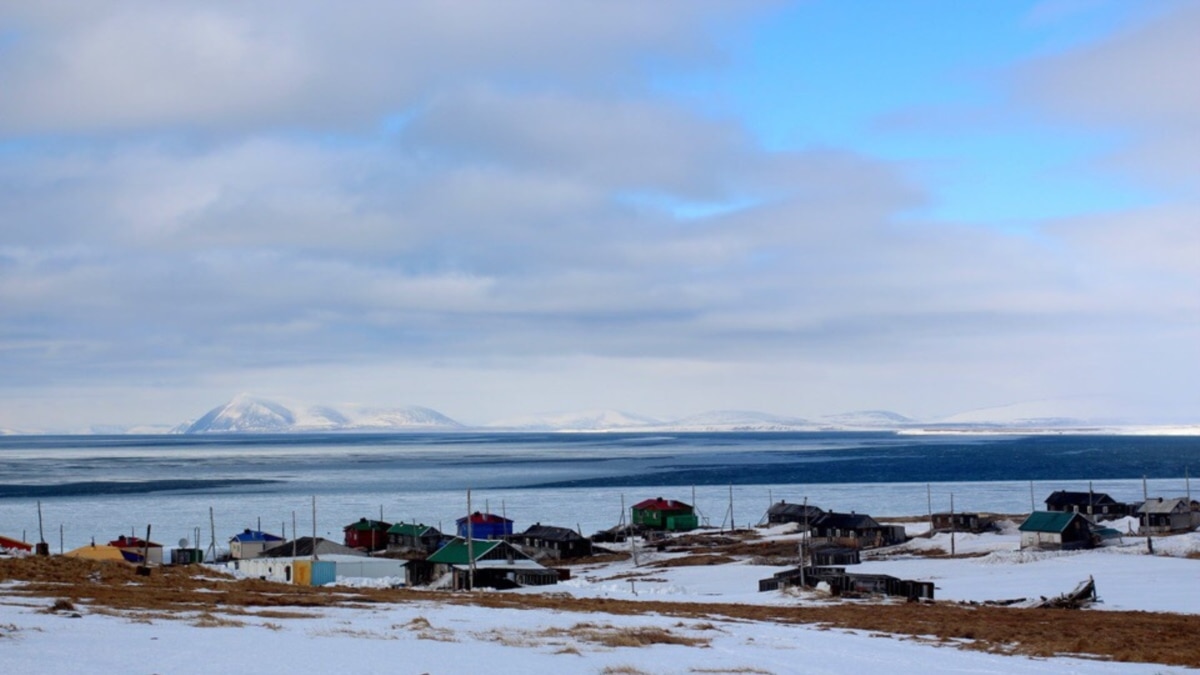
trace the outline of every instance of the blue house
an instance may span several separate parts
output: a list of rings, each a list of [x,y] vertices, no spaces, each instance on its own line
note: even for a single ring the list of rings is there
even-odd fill
[[[483,539],[500,539],[513,533],[513,521],[498,515],[487,513],[482,513],[477,511],[469,516],[460,518],[456,521],[457,527],[457,535],[462,538]],[[468,523],[471,528],[468,534]]]
[[[272,534],[247,528],[242,532],[235,535],[230,539],[230,551],[232,559],[249,559],[259,557],[263,550],[277,545],[283,542],[283,537]]]

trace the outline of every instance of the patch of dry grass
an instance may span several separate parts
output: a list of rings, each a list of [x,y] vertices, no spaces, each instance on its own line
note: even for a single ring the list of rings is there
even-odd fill
[[[700,555],[690,555],[685,557],[668,559],[649,563],[646,567],[659,568],[666,568],[719,565],[737,562],[737,560],[726,555],[708,554],[702,554]]]
[[[638,627],[618,627],[610,625],[583,622],[566,629],[553,628],[542,631],[541,636],[559,638],[568,637],[580,642],[598,645],[611,648],[630,647],[644,647],[659,644],[668,644],[688,646],[708,646],[709,640],[702,638],[696,638],[672,632],[668,629],[654,626]]]
[[[327,607],[371,607],[380,603],[435,602],[521,610],[527,609],[619,615],[648,615],[706,622],[751,621],[799,624],[938,640],[961,647],[997,653],[1046,657],[1068,654],[1126,662],[1140,662],[1200,668],[1200,641],[1195,640],[1199,618],[1194,615],[1147,612],[1030,609],[933,603],[833,603],[817,606],[786,606],[618,600],[609,598],[576,598],[564,594],[444,593],[398,589],[339,589],[298,587],[256,580],[235,580],[202,568],[156,568],[149,577],[137,576],[132,566],[51,556],[0,560],[0,581],[22,581],[5,589],[5,595],[63,599],[91,613],[109,613],[133,621],[188,620],[207,611],[212,616],[237,612],[293,612],[299,609]],[[642,631],[631,629],[611,641],[621,644],[701,644],[705,641],[661,629]],[[419,616],[405,626],[425,639],[452,639]],[[598,644],[623,631],[601,627],[593,628]],[[0,626],[0,636],[16,628]],[[586,624],[576,628],[586,634]]]
[[[616,666],[607,666],[600,671],[601,675],[649,675],[648,673],[630,665],[618,665]]]

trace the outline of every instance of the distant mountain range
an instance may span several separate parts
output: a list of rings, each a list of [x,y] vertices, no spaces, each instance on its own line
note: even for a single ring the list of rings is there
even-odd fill
[[[1085,405],[1071,406],[1072,401],[1035,401],[970,411],[934,420],[919,421],[888,410],[868,410],[806,418],[739,410],[717,410],[667,421],[616,410],[594,410],[537,414],[502,420],[471,428],[437,411],[417,406],[382,408],[357,405],[289,405],[248,394],[241,394],[195,419],[175,426],[145,425],[134,427],[96,425],[73,433],[96,434],[135,434],[178,433],[182,434],[437,431],[484,429],[492,431],[583,432],[625,431],[644,432],[893,431],[905,433],[1118,432],[1124,430],[1142,433],[1200,433],[1200,426],[1187,425],[1165,428],[1128,426],[1119,421],[1089,417]],[[0,429],[0,435],[46,433],[29,430]]]
[[[214,408],[195,421],[182,424],[173,430],[177,433],[193,434],[206,433],[281,433],[325,431],[451,430],[461,428],[461,424],[434,410],[415,406],[388,409],[356,406],[339,409],[328,406],[315,406],[294,410],[277,402],[240,393],[226,404]]]

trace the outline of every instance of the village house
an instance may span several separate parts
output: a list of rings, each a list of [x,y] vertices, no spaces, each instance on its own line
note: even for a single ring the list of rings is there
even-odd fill
[[[1080,513],[1087,516],[1093,520],[1116,519],[1129,514],[1131,510],[1129,505],[1115,500],[1106,493],[1067,491],[1059,491],[1052,492],[1045,500],[1046,512],[1063,512]]]
[[[236,534],[229,540],[230,548],[230,558],[235,559],[246,559],[258,557],[265,549],[275,546],[283,541],[283,537],[264,532],[246,528],[243,532]]]
[[[1139,520],[1139,534],[1168,534],[1188,532],[1194,529],[1196,525],[1193,515],[1197,506],[1196,502],[1191,502],[1186,498],[1176,498],[1164,499],[1160,497],[1148,500],[1137,507],[1135,514]]]
[[[500,539],[509,535],[513,534],[513,521],[501,516],[489,513],[483,513],[476,511],[469,516],[465,516],[456,520],[457,536],[464,539],[469,537],[475,539]]]
[[[931,525],[934,532],[962,532],[979,533],[991,528],[993,525],[991,520],[976,513],[943,512],[932,514]]]
[[[850,548],[872,548],[897,544],[908,541],[903,525],[884,526],[867,514],[826,512],[810,527],[813,538],[832,545]]]
[[[507,540],[536,559],[569,559],[590,556],[592,552],[592,542],[573,530],[563,527],[549,526],[538,523],[530,527],[522,533],[513,535]]]
[[[805,531],[825,512],[820,508],[813,505],[788,503],[782,500],[769,506],[767,514],[767,524],[776,524],[795,523],[799,526],[797,531]]]
[[[382,521],[361,518],[360,520],[344,527],[344,544],[348,547],[364,550],[369,552],[387,549],[388,537],[388,531],[393,524]]]
[[[431,555],[424,561],[410,561],[406,567],[406,583],[411,586],[443,581],[448,589],[459,590],[470,588],[472,584],[476,588],[486,587],[502,589],[524,586],[557,584],[559,577],[558,572],[544,567],[504,540],[475,540],[469,543],[464,539],[456,538]]]
[[[413,553],[425,555],[437,550],[447,538],[437,529],[428,525],[413,523],[397,523],[387,530],[388,539],[387,548],[388,553]]]
[[[1091,548],[1094,544],[1091,522],[1079,512],[1035,512],[1029,515],[1019,528],[1021,535],[1021,549],[1066,550],[1084,548]]]
[[[640,526],[653,530],[678,531],[687,531],[695,529],[700,525],[693,506],[677,500],[669,500],[659,497],[654,499],[648,499],[631,506],[631,521],[636,526]]]

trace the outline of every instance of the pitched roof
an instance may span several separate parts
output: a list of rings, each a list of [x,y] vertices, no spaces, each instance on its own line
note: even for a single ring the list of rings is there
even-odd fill
[[[1137,513],[1144,514],[1166,514],[1178,512],[1189,512],[1191,508],[1186,498],[1171,498],[1169,499],[1157,498],[1148,500],[1138,507]]]
[[[565,527],[542,525],[540,523],[531,526],[522,533],[522,536],[550,541],[580,541],[585,538],[575,531]]]
[[[1035,511],[1019,526],[1019,530],[1025,532],[1042,532],[1061,533],[1066,530],[1072,520],[1084,517],[1076,513],[1070,512],[1055,512]]]
[[[468,564],[471,560],[468,554],[468,548],[466,539],[456,538],[428,557],[426,562],[456,565]],[[505,542],[500,540],[473,540],[470,553],[477,560]]]
[[[393,534],[417,538],[428,535],[440,535],[441,533],[435,528],[428,525],[412,523],[399,523],[392,526],[388,529],[388,534]]]
[[[0,548],[15,549],[15,550],[32,551],[33,549],[33,545],[19,540],[0,535]]]
[[[644,510],[667,511],[673,511],[679,510],[691,512],[692,506],[681,501],[659,498],[648,499],[633,505],[632,509]]]
[[[268,548],[261,553],[259,557],[274,558],[306,557],[313,555],[313,537],[302,537],[294,541],[296,546],[290,541]],[[318,537],[316,541],[316,555],[342,554],[362,557],[367,554],[355,549]]]
[[[282,537],[272,534],[260,531],[253,531],[247,528],[242,532],[231,537],[230,541],[237,541],[242,543],[265,542],[278,542],[283,541]]]
[[[788,503],[784,501],[780,501],[771,505],[768,509],[768,514],[775,516],[792,516],[800,518],[808,517],[812,519],[824,512],[821,508],[810,504],[806,505],[802,504]]]
[[[1073,491],[1059,491],[1052,492],[1046,499],[1044,503],[1048,506],[1083,505],[1110,505],[1118,503],[1106,493]]]
[[[489,524],[512,523],[512,521],[501,516],[489,513],[482,513],[477,511],[469,515],[472,524]],[[467,515],[456,519],[456,524],[464,524],[467,520]]]
[[[816,519],[813,525],[823,528],[831,528],[857,530],[877,529],[883,527],[870,516],[866,514],[826,512]]]
[[[384,521],[370,520],[366,518],[361,518],[360,520],[344,527],[343,530],[368,531],[380,530],[385,531],[391,527],[391,524]]]

